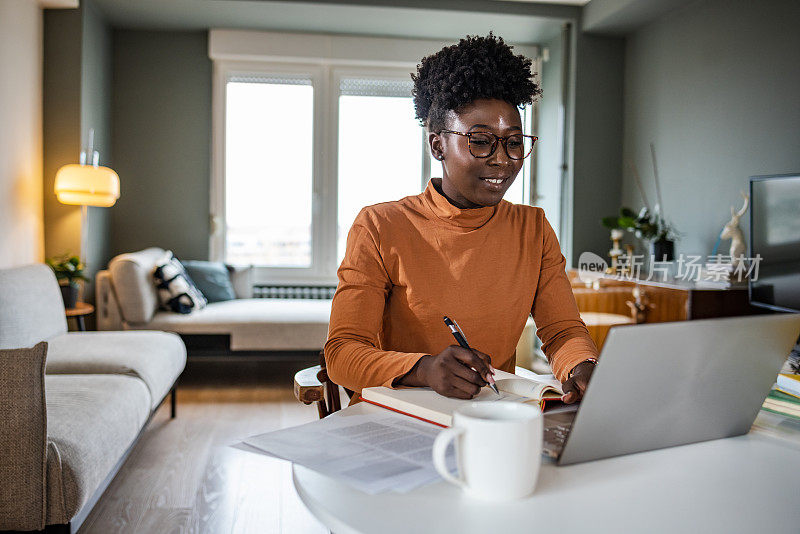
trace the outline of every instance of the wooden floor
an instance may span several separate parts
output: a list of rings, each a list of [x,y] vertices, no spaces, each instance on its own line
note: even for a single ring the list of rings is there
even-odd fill
[[[170,419],[168,403],[161,407],[116,477],[80,529],[78,534],[147,533],[323,533],[328,532],[305,508],[292,486],[290,463],[235,449],[230,446],[249,436],[318,419],[315,406],[302,406],[293,397],[291,386],[292,369],[284,366],[275,374],[256,372],[248,366],[242,366],[234,374],[212,369],[184,376],[179,385],[177,419]]]

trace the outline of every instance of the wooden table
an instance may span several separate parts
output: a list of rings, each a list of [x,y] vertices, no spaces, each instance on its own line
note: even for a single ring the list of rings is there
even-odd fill
[[[77,302],[75,308],[66,308],[65,313],[67,318],[75,318],[78,331],[86,331],[84,317],[93,313],[95,310],[94,306],[88,303],[82,302]]]
[[[585,312],[581,311],[580,316],[586,325],[592,339],[599,350],[601,350],[605,339],[611,327],[621,325],[635,324],[634,319],[629,316],[611,313],[597,312]]]

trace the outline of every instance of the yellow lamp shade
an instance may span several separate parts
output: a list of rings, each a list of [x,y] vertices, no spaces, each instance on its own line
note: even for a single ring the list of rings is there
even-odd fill
[[[58,170],[55,180],[55,192],[59,201],[64,204],[83,205],[103,207],[112,207],[120,195],[120,185],[119,178],[116,172],[108,167],[76,164],[68,164]]]

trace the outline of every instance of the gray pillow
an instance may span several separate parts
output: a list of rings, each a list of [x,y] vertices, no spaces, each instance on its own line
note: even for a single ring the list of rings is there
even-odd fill
[[[229,271],[225,264],[220,262],[216,262],[193,260],[182,260],[181,262],[194,283],[210,303],[232,300],[236,298],[235,292],[232,284]]]

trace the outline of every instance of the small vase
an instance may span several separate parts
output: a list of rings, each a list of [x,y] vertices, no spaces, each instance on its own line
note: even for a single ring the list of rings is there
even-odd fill
[[[65,309],[75,308],[77,304],[79,289],[79,285],[72,283],[68,283],[60,286],[63,301]]]
[[[674,261],[674,241],[663,238],[658,240],[650,242],[650,253],[654,260],[655,261]]]

